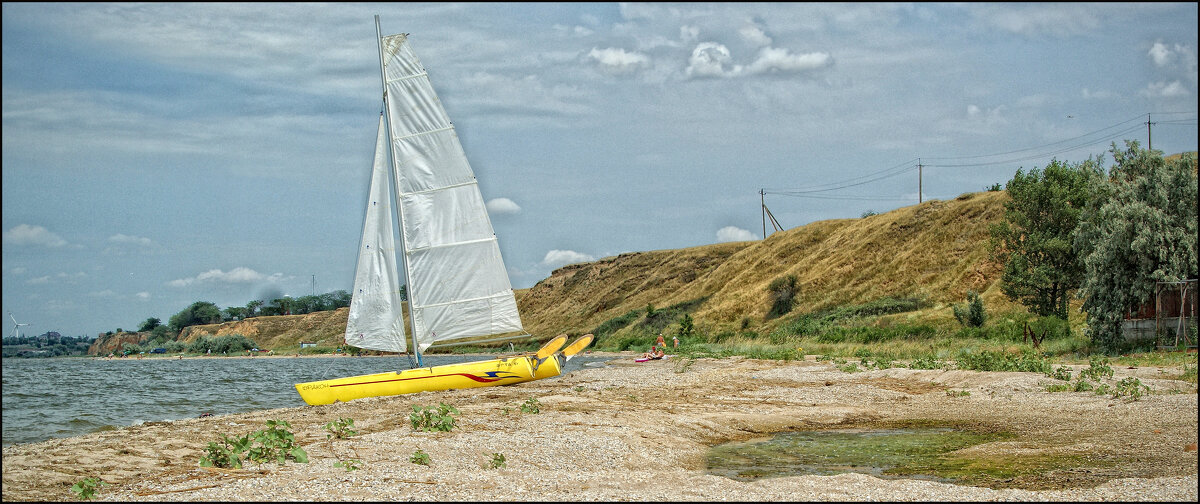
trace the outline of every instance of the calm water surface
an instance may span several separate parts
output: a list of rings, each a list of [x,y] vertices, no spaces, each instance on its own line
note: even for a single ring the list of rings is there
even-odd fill
[[[294,383],[381,372],[405,370],[409,367],[407,357],[385,357],[262,358],[140,359],[57,358],[53,359],[3,359],[2,416],[3,445],[44,441],[53,438],[69,437],[151,421],[166,421],[198,417],[201,413],[226,414],[257,410],[305,406],[294,387]],[[429,366],[476,360],[487,357],[426,355]],[[565,364],[564,373],[579,369],[589,363],[602,362],[611,358],[579,355]]]

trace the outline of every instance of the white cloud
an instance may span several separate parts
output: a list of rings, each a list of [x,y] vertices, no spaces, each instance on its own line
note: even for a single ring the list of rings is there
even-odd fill
[[[828,66],[833,63],[829,54],[821,52],[798,54],[790,54],[790,50],[783,48],[763,47],[759,53],[758,59],[747,68],[748,73],[757,74],[771,71],[792,72],[799,72],[817,69]]]
[[[570,264],[594,261],[594,257],[589,255],[569,250],[555,250],[548,251],[541,264],[549,267],[556,268]]]
[[[519,213],[521,209],[517,204],[510,199],[506,198],[496,198],[487,202],[486,205],[488,212],[494,214],[512,214]]]
[[[719,243],[728,242],[745,241],[758,240],[757,236],[751,232],[734,226],[727,226],[720,229],[716,232],[717,242]]]
[[[50,247],[61,247],[69,243],[54,233],[41,226],[32,226],[25,224],[20,224],[4,232],[3,237],[4,242],[14,245],[32,245]]]
[[[147,238],[121,234],[109,236],[108,241],[113,243],[124,244],[131,244],[141,246],[149,247],[154,245],[154,242]]]
[[[693,42],[698,39],[700,29],[694,26],[685,25],[680,27],[680,38],[683,43],[688,44]]]
[[[616,48],[612,48],[600,49],[594,48],[589,52],[588,56],[598,62],[603,70],[616,74],[621,74],[630,73],[635,71],[650,64],[650,60],[648,56],[642,53],[625,51],[624,49]]]
[[[696,46],[689,59],[689,64],[685,71],[687,77],[727,77],[741,72],[741,66],[735,66],[730,70],[726,70],[725,65],[733,61],[730,52],[726,46],[713,42],[702,42]]]
[[[118,233],[109,237],[108,242],[112,245],[104,249],[104,254],[117,255],[123,255],[130,251],[138,251],[144,253],[153,253],[163,248],[148,238],[122,234]]]
[[[1117,96],[1113,93],[1108,91],[1098,90],[1100,91],[1092,91],[1087,88],[1083,88],[1081,92],[1081,96],[1085,99],[1108,99]]]
[[[22,267],[15,267],[10,269],[10,272],[14,274],[19,275],[23,274],[26,272],[26,268]]]
[[[86,294],[91,297],[102,298],[116,298],[118,294],[110,289],[106,289],[101,291],[96,291]]]
[[[1170,61],[1172,54],[1169,48],[1160,42],[1156,42],[1151,48],[1148,53],[1156,65],[1161,67],[1167,65]]]
[[[1162,97],[1166,98],[1183,97],[1187,96],[1191,93],[1178,81],[1174,81],[1169,83],[1163,82],[1159,82],[1148,84],[1146,88],[1140,92],[1145,96],[1152,97]]]
[[[756,46],[768,46],[773,42],[772,38],[766,35],[763,30],[756,26],[748,25],[739,29],[739,35],[748,42]]]
[[[50,276],[46,275],[48,276],[43,276],[29,279],[25,283],[29,285],[37,285],[48,284],[50,280]]]
[[[150,293],[145,291],[141,291],[143,292],[138,292],[135,296],[140,300],[145,301],[149,300],[151,297]]]
[[[226,272],[216,268],[199,274],[194,277],[178,279],[167,282],[167,286],[178,287],[185,287],[197,282],[210,283],[244,284],[260,282],[276,282],[282,278],[282,273],[277,273],[267,276],[248,268],[238,267]]]

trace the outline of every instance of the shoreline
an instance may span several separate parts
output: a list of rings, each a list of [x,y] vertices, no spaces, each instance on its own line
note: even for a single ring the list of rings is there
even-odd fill
[[[38,358],[26,358],[10,357],[6,359],[32,361],[52,359],[81,359],[131,361],[208,359],[263,359],[286,358],[391,358],[404,357],[404,355],[352,355],[344,353],[314,354],[281,354],[269,355],[260,352],[256,355],[194,355],[164,354],[118,357],[96,356],[65,356]],[[503,357],[522,353],[502,352],[495,353],[444,353],[424,354],[425,357],[442,357],[453,356],[478,357],[482,359]],[[614,357],[631,356],[635,353],[631,351],[618,352],[584,350],[579,356]]]
[[[305,406],[147,424],[69,438],[3,448],[4,500],[75,500],[68,487],[86,477],[99,477],[110,485],[97,490],[98,500],[242,501],[287,500],[563,500],[746,500],[769,501],[822,500],[1167,500],[1196,501],[1197,393],[1194,384],[1171,379],[1158,368],[1116,369],[1115,381],[1136,375],[1152,392],[1135,402],[1087,393],[1045,391],[1046,376],[1034,373],[890,369],[848,373],[828,362],[755,360],[738,357],[719,359],[676,359],[635,364],[629,351],[602,366],[580,369],[558,378],[513,385],[364,399],[322,406]],[[916,479],[884,479],[861,474],[791,476],[738,481],[706,473],[705,453],[712,444],[758,438],[780,431],[888,426],[915,421],[931,421],[1011,432],[1014,438],[965,449],[963,455],[1027,466],[1058,459],[1061,465],[985,485],[952,484]],[[197,463],[208,442],[261,429],[270,419],[286,420],[310,458],[308,464],[249,464],[240,470],[201,468]],[[415,432],[407,417],[414,407],[443,403],[461,410],[451,432]],[[358,436],[328,441],[324,424],[352,417]],[[408,457],[419,449],[431,456],[428,467],[411,463]],[[491,470],[485,465],[496,452],[506,456],[506,467]],[[540,413],[524,413],[519,406],[531,398],[539,399]],[[351,472],[335,464],[351,459],[360,460],[361,468]]]

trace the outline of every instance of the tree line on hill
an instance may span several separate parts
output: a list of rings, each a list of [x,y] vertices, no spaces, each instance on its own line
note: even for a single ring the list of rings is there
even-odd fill
[[[86,355],[88,349],[95,339],[94,337],[80,336],[61,336],[60,332],[50,331],[41,335],[35,336],[12,336],[4,337],[2,341],[3,351],[3,357],[33,357],[38,358],[77,355]]]

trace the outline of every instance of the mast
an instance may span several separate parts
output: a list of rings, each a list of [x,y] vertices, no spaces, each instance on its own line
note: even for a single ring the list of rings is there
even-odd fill
[[[385,58],[381,32],[379,15],[375,15],[376,33],[377,43],[380,61],[381,83],[385,118],[385,128],[388,141],[389,179],[393,197],[399,194],[399,185],[396,179],[397,173],[393,149],[392,140],[390,110],[388,103],[387,83],[385,67]],[[408,261],[404,259],[403,266],[408,301],[410,325],[413,330],[409,330],[413,350],[416,360],[416,367],[421,367],[421,359],[420,350],[415,337],[416,324],[414,312],[414,290],[411,285]],[[404,216],[403,205],[397,204],[396,209],[399,227],[403,230]],[[403,238],[399,241],[401,250],[405,247]]]

